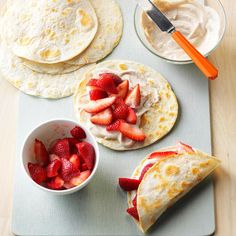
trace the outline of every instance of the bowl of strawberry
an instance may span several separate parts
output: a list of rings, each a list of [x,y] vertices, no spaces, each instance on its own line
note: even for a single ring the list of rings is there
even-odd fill
[[[41,124],[34,128],[27,137],[22,148],[22,160],[24,171],[32,183],[41,189],[59,195],[63,195],[73,193],[85,187],[92,179],[97,169],[99,158],[99,151],[97,143],[94,137],[87,129],[73,121],[72,120],[61,120],[51,120]]]

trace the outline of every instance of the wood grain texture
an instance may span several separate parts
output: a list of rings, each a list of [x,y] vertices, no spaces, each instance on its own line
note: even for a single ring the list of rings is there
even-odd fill
[[[210,58],[218,67],[220,72],[220,76],[216,81],[210,82],[211,103],[212,135],[213,151],[214,155],[220,158],[222,162],[222,166],[216,171],[215,178],[216,217],[216,236],[232,236],[236,235],[236,169],[236,150],[235,146],[236,134],[236,81],[235,77],[236,71],[236,13],[236,5],[234,0],[221,0],[224,6],[227,14],[227,19],[228,23],[225,37],[220,45]],[[12,202],[13,174],[15,155],[16,129],[17,120],[18,102],[19,92],[5,81],[0,78],[0,98],[1,104],[0,115],[1,119],[0,126],[1,135],[0,150],[1,165],[0,166],[0,184],[1,188],[0,203],[0,235],[5,236],[12,235],[10,228]]]

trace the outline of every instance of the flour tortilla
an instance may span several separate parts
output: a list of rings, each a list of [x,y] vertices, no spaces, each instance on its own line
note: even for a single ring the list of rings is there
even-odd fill
[[[3,34],[5,39],[9,43],[14,54],[21,57],[34,61],[42,63],[55,63],[68,60],[79,54],[87,48],[94,38],[97,31],[98,25],[96,14],[92,6],[88,0],[82,0],[78,1],[72,0],[51,0],[53,1],[43,0],[39,1],[35,0],[24,1],[23,5],[21,0],[15,0],[9,7],[4,17],[4,21],[5,29]]]
[[[194,149],[194,153],[188,153],[184,151],[177,155],[157,160],[155,164],[147,171],[142,180],[137,191],[132,191],[128,193],[128,206],[133,208],[132,201],[137,192],[137,208],[140,220],[134,220],[142,232],[145,232],[155,223],[165,210],[171,206],[180,199],[205,178],[220,164],[219,160],[198,150]],[[146,157],[135,170],[132,177],[138,179],[144,166],[147,161]],[[160,151],[178,151],[176,147],[170,147]]]
[[[160,74],[149,67],[135,62],[127,61],[116,60],[112,61],[107,61],[99,64],[90,70],[85,73],[83,80],[79,84],[76,90],[74,98],[74,109],[77,117],[80,122],[87,126],[90,118],[90,115],[80,108],[85,105],[89,101],[89,97],[87,96],[86,85],[95,70],[103,68],[108,72],[115,72],[120,73],[128,71],[136,71],[142,77],[142,81],[146,81],[148,83],[154,88],[159,87],[159,92],[160,100],[151,107],[141,118],[141,122],[140,127],[144,132],[146,134],[146,138],[144,142],[137,142],[131,147],[125,147],[120,145],[119,141],[114,139],[96,138],[98,142],[109,148],[120,151],[125,150],[129,150],[142,148],[151,144],[155,142],[160,139],[170,131],[174,125],[177,118],[178,112],[178,104],[175,95],[171,89],[170,85]],[[141,93],[142,91],[142,85],[141,87]]]
[[[24,65],[37,72],[43,73],[54,74],[59,74],[71,72],[80,68],[85,64],[92,63],[96,62],[102,59],[106,56],[116,47],[120,40],[122,34],[123,24],[122,14],[118,5],[114,0],[89,0],[94,8],[97,15],[98,21],[98,30],[93,41],[86,50],[77,56],[70,60],[65,62],[57,63],[48,65],[48,64],[39,63],[28,60],[23,60]]]
[[[54,76],[53,75],[37,73],[32,71],[23,65],[22,60],[11,52],[7,46],[1,43],[0,46],[0,72],[3,78],[7,79],[10,83],[23,92],[30,95],[45,98],[56,99],[61,98],[72,95],[74,93],[77,82],[81,79],[84,72],[90,65],[84,67],[77,71],[66,74]]]

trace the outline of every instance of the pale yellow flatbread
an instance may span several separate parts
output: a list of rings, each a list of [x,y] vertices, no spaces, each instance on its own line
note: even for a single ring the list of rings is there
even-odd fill
[[[113,0],[89,0],[94,8],[97,15],[98,21],[98,30],[93,41],[86,50],[77,56],[70,60],[65,62],[57,63],[48,65],[48,64],[39,63],[28,60],[23,60],[24,65],[37,72],[44,73],[54,74],[58,74],[67,73],[76,70],[81,67],[85,64],[92,63],[96,62],[102,59],[106,56],[116,47],[120,40],[122,33],[123,25],[123,21],[121,12],[118,4]]]
[[[90,130],[96,137],[97,141],[105,146],[115,150],[129,150],[141,148],[150,145],[158,140],[168,133],[174,125],[178,114],[178,103],[169,83],[157,72],[149,67],[135,62],[114,60],[115,61],[106,61],[97,65],[86,73],[84,74],[84,78],[79,84],[76,90],[74,100],[74,107],[76,115],[79,121],[90,129]],[[86,112],[83,109],[89,101],[88,91],[86,89],[86,85],[91,78],[97,73],[102,73],[105,72],[111,72],[120,75],[122,79],[126,79],[127,74],[131,74],[129,82],[134,86],[139,83],[141,87],[141,92],[142,96],[141,103],[144,103],[142,109],[148,108],[139,119],[139,126],[144,132],[146,134],[146,138],[144,142],[135,142],[126,138],[118,132],[108,132],[104,126],[94,126],[90,121],[90,115]],[[150,103],[152,107],[148,107]],[[132,78],[136,78],[139,77],[137,80]]]
[[[21,59],[13,54],[7,46],[0,43],[0,74],[13,85],[18,89],[23,92],[30,95],[45,98],[56,99],[61,98],[72,95],[74,93],[77,82],[81,79],[84,72],[90,65],[84,67],[79,70],[66,74],[60,75],[56,75],[43,74],[35,72],[24,66]]]
[[[132,176],[132,178],[138,179],[144,166],[145,166],[153,160],[155,164],[147,171],[142,180],[137,191],[132,191],[128,193],[128,203],[129,207],[133,207],[132,200],[137,193],[137,208],[139,216],[139,221],[133,219],[142,232],[146,232],[158,219],[164,211],[175,203],[206,177],[220,164],[219,160],[200,151],[193,148],[194,152],[190,153],[182,150],[179,154],[164,158],[154,160],[145,158],[135,170]],[[159,150],[158,151],[178,151],[177,146]]]
[[[24,1],[23,5],[21,0],[15,0],[8,8],[3,20],[5,28],[3,32],[4,39],[8,42],[11,47],[11,49],[15,55],[34,61],[44,63],[55,63],[68,60],[79,54],[87,48],[94,38],[97,31],[98,25],[96,14],[89,0],[49,0],[32,0]]]

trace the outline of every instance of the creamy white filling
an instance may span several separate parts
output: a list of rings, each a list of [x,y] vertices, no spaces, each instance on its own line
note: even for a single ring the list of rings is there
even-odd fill
[[[157,0],[152,1],[163,10],[162,11],[173,24],[201,53],[205,54],[212,50],[216,45],[220,36],[220,19],[218,14],[215,10],[208,6],[206,6],[198,0],[185,0],[179,1]],[[166,58],[174,60],[187,60],[191,58],[187,55],[184,51],[172,38],[170,34],[163,32],[143,13],[142,20],[142,26],[144,30],[146,38],[158,54]]]
[[[150,110],[151,106],[159,101],[159,88],[155,86],[155,87],[151,86],[147,80],[144,76],[137,72],[133,70],[128,70],[121,73],[117,71],[109,70],[105,68],[99,68],[93,72],[93,78],[97,78],[99,74],[104,73],[113,73],[121,77],[122,80],[129,80],[129,88],[133,88],[135,85],[139,84],[141,89],[141,102],[139,107],[135,110],[137,117],[137,121],[136,126],[139,127],[141,118],[143,114]],[[106,130],[106,126],[97,125],[93,124],[89,119],[86,121],[86,125],[93,134],[98,138],[109,140],[114,140],[118,141],[121,146],[127,148],[132,147],[136,142],[126,137],[119,132],[115,131],[110,132]],[[89,94],[88,96],[89,88],[85,96],[84,101],[89,100]],[[81,113],[86,104],[84,104],[79,108]],[[148,79],[154,82],[153,77]]]

